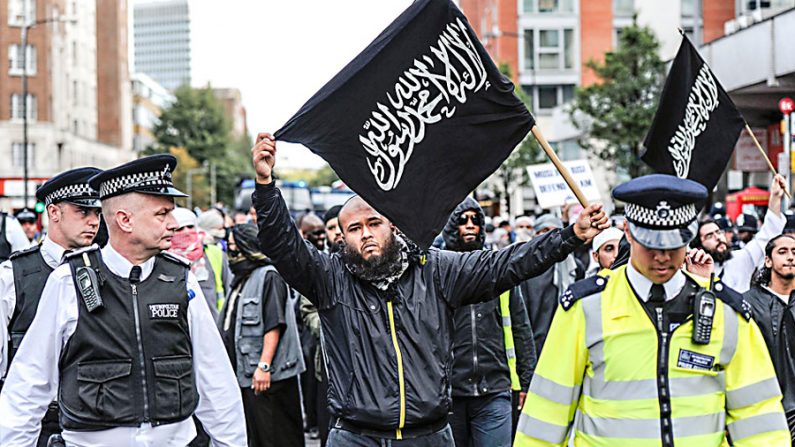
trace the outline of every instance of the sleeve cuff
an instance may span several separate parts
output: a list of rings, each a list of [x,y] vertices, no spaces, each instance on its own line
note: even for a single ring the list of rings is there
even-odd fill
[[[584,244],[585,242],[578,238],[575,233],[573,229],[573,225],[569,225],[561,230],[561,237],[564,242],[573,246],[577,247]]]

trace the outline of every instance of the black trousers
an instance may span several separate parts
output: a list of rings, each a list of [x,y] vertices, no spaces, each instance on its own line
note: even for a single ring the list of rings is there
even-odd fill
[[[241,388],[242,398],[246,422],[249,445],[251,447],[304,447],[304,442],[299,385],[297,377],[274,382],[268,391],[257,394],[250,388]]]
[[[316,405],[317,411],[317,423],[321,447],[325,447],[328,438],[330,426],[330,413],[328,407],[328,401],[327,394],[328,390],[327,379],[323,381],[317,381],[317,401]]]
[[[318,382],[315,376],[315,353],[318,346],[314,343],[304,347],[304,357],[306,369],[300,376],[301,380],[301,391],[303,402],[303,406],[306,419],[306,430],[318,426],[317,416]]]

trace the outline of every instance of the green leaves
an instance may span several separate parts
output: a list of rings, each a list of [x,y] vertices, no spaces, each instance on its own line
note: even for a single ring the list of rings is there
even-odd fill
[[[614,160],[618,167],[624,168],[634,177],[640,174],[644,166],[638,157],[644,137],[652,123],[663,81],[665,64],[658,56],[659,44],[652,30],[634,24],[622,29],[619,35],[618,49],[605,54],[604,63],[590,60],[585,65],[597,75],[600,82],[577,90],[569,111],[575,126],[583,132],[580,145],[605,160]]]

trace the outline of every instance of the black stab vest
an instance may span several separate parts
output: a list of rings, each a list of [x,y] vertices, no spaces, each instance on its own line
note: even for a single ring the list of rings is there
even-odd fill
[[[43,289],[50,274],[53,270],[45,261],[42,256],[40,246],[38,245],[26,250],[14,253],[10,258],[12,263],[16,300],[15,309],[9,324],[10,345],[9,354],[9,360],[12,360],[17,351],[22,340],[31,324],[36,313]]]
[[[152,273],[145,280],[136,284],[114,274],[102,262],[100,251],[93,248],[72,255],[68,258],[74,278],[76,268],[84,265],[83,252],[87,253],[92,267],[98,274],[103,307],[90,312],[77,289],[78,313],[77,327],[63,350],[59,363],[60,378],[59,401],[63,429],[79,431],[99,430],[123,426],[139,426],[145,422],[155,426],[182,421],[191,416],[198,402],[193,366],[187,312],[190,298],[186,286],[188,265],[166,254],[157,255]]]

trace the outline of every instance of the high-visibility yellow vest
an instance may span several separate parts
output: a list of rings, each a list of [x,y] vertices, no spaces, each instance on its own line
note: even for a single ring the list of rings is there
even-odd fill
[[[790,446],[790,438],[781,403],[781,395],[773,366],[760,331],[754,321],[746,319],[721,299],[716,306],[710,344],[697,346],[692,341],[693,320],[687,321],[665,337],[660,336],[629,284],[624,266],[613,271],[608,279],[596,277],[582,281],[593,281],[597,291],[582,282],[572,285],[560,301],[569,309],[559,306],[554,318],[530,386],[518,427],[515,446],[566,446],[571,426],[577,447],[667,447],[717,447],[725,444],[725,427],[729,431],[735,447]],[[664,441],[662,434],[669,424],[674,438]],[[657,375],[658,363],[667,362],[666,374]],[[716,284],[715,291],[725,290]]]
[[[500,312],[502,324],[505,348],[510,376],[512,390],[517,391],[521,391],[521,386],[517,370],[517,360],[513,336],[512,330],[510,306],[510,290],[500,295]]]
[[[216,305],[219,312],[220,312],[224,302],[225,296],[224,286],[222,277],[223,265],[223,251],[216,245],[205,245],[205,252],[213,270],[215,282],[216,300]]]

